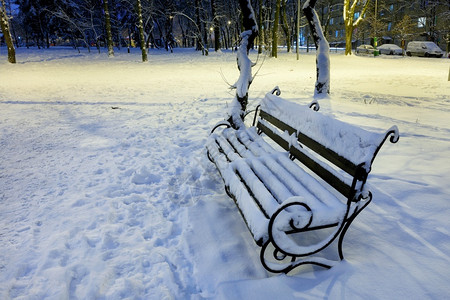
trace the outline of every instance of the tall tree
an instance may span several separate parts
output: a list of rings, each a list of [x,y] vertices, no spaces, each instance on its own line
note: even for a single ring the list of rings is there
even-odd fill
[[[108,4],[108,0],[103,0],[103,6],[105,18],[105,27],[107,35],[108,57],[113,57],[114,55],[113,42],[112,36],[111,21],[109,9]]]
[[[101,6],[99,2],[87,0],[81,0],[75,2],[63,1],[52,10],[48,9],[43,11],[46,13],[55,17],[56,17],[65,22],[72,33],[76,33],[83,38],[85,44],[89,52],[91,43],[94,42],[100,54],[100,43],[99,43],[104,27],[101,21]]]
[[[316,75],[317,75],[315,87],[315,96],[319,96],[323,94],[329,94],[330,90],[330,68],[329,49],[329,45],[323,33],[317,13],[314,8],[317,0],[307,0],[303,7],[303,11],[308,21],[310,28],[311,34],[313,38],[317,51],[316,62]]]
[[[2,30],[8,50],[8,61],[11,63],[16,63],[15,50],[13,42],[9,28],[10,28],[9,22],[9,18],[7,14],[5,1],[1,0],[0,15],[1,30]]]
[[[287,2],[286,0],[282,0],[280,12],[281,14],[281,26],[285,36],[286,40],[287,52],[290,52],[291,50],[291,40],[289,27],[288,22],[287,12],[286,8],[287,6]]]
[[[297,8],[296,25],[296,29],[295,33],[296,37],[296,52],[297,60],[299,60],[299,44],[300,26],[300,22],[301,18],[300,13],[301,0],[297,0]]]
[[[140,41],[140,45],[142,54],[142,60],[143,62],[147,62],[148,61],[145,42],[144,27],[143,22],[142,7],[141,0],[137,0],[137,7],[138,25]]]
[[[343,16],[345,28],[346,40],[346,44],[345,55],[352,55],[352,42],[353,32],[356,27],[360,24],[363,19],[368,6],[371,0],[344,0],[343,11]]]
[[[404,15],[403,19],[394,26],[393,33],[397,35],[401,40],[402,41],[401,45],[402,45],[403,54],[404,54],[406,41],[407,37],[413,33],[415,29],[416,26],[412,20],[409,15]]]
[[[206,54],[205,51],[205,42],[203,39],[202,29],[204,25],[201,21],[200,10],[200,0],[195,0],[195,5],[196,25],[197,29],[196,36],[196,43],[197,41],[196,49],[197,51],[202,50],[202,54],[204,55],[208,55],[208,51],[206,48]]]
[[[220,25],[218,13],[217,8],[217,0],[211,0],[211,9],[213,20],[214,41],[214,45],[215,51],[219,51],[221,46],[220,43]]]
[[[263,26],[263,0],[258,0],[258,12],[259,10],[258,17],[258,53],[261,55],[264,42],[264,34],[262,26]]]
[[[280,12],[281,0],[277,0],[276,3],[275,16],[273,28],[272,37],[272,57],[277,57],[278,39],[278,29]]]
[[[251,69],[253,64],[248,56],[249,51],[253,46],[254,41],[258,34],[258,28],[253,9],[250,0],[239,0],[240,8],[242,13],[244,30],[241,34],[241,39],[240,46],[237,53],[237,63],[240,74],[238,81],[234,84],[234,88],[236,88],[236,95],[231,105],[229,113],[229,118],[228,120],[232,127],[237,128],[243,125],[243,119],[248,102],[248,91],[253,79]]]

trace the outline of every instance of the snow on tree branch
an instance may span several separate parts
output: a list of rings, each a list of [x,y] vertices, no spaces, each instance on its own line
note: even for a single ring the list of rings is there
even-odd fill
[[[329,46],[328,42],[325,37],[316,11],[315,11],[314,7],[317,1],[318,0],[307,0],[303,7],[303,11],[308,21],[317,51],[316,62],[317,77],[315,87],[315,96],[325,95],[329,94],[330,90],[330,69]]]
[[[6,43],[8,51],[8,62],[12,63],[16,63],[15,50],[13,42],[10,31],[9,18],[6,11],[6,5],[4,0],[1,0],[0,7],[0,28]]]
[[[359,25],[364,18],[367,9],[370,2],[370,0],[344,0],[343,11],[343,15],[345,27],[346,41],[346,45],[345,54],[347,55],[352,54],[352,37],[354,29]],[[357,8],[363,6],[360,13],[356,20],[354,20],[355,16],[355,11]]]
[[[241,40],[239,49],[237,52],[237,65],[240,72],[240,75],[237,81],[233,86],[236,90],[236,95],[228,112],[229,116],[228,120],[233,127],[240,127],[243,123],[243,118],[248,102],[248,90],[253,79],[251,69],[253,64],[249,58],[248,53],[252,46],[255,38],[258,34],[258,28],[253,9],[249,0],[239,0],[239,2],[243,17],[244,32],[240,34]]]
[[[353,26],[356,27],[359,25],[364,18],[365,14],[366,11],[370,2],[371,1],[367,0],[365,3],[361,13],[360,14],[356,21],[354,21]],[[353,10],[354,12],[354,9]]]

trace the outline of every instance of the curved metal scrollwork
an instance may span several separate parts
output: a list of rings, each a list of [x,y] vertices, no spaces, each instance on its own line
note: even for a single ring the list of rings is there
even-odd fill
[[[281,206],[273,215],[269,222],[269,239],[262,247],[260,255],[260,259],[264,267],[271,272],[278,273],[282,272],[287,273],[301,265],[308,264],[312,264],[326,268],[330,268],[336,262],[320,257],[312,257],[310,256],[321,251],[327,247],[340,235],[339,242],[339,253],[342,253],[341,246],[345,232],[349,225],[346,221],[352,221],[355,216],[353,216],[348,220],[349,206],[343,217],[332,232],[328,234],[326,238],[312,246],[300,246],[287,235],[289,230],[285,230],[284,226],[281,222],[286,222],[287,218],[290,218],[289,225],[292,229],[292,232],[297,232],[308,231],[313,221],[313,212],[307,204],[302,202],[294,201]],[[296,211],[296,207],[303,210],[296,218],[293,216],[301,211]],[[308,219],[298,220],[304,216],[310,214]],[[269,251],[269,246],[274,247],[273,251]],[[372,195],[369,193],[369,201]]]
[[[222,126],[226,126],[224,127],[229,128],[231,127],[231,124],[227,121],[222,121],[220,122],[214,126],[210,133],[211,134],[218,128]]]
[[[399,131],[397,126],[392,126],[387,132],[385,137],[390,136],[390,142],[393,143],[397,143],[399,139]]]
[[[358,206],[355,210],[355,214],[354,212],[351,217],[346,221],[339,238],[338,245],[338,251],[340,259],[343,260],[344,258],[342,247],[343,240],[346,233],[348,229],[353,221],[359,214],[364,208],[368,206],[372,199],[372,194],[369,190],[367,197],[362,197],[364,196],[360,195],[359,199],[363,201],[359,202],[358,201]]]
[[[214,161],[211,156],[209,151],[207,151],[207,156],[210,162],[214,163]]]
[[[310,264],[311,265],[316,265],[328,269],[332,267],[336,262],[323,258],[312,258],[297,260],[299,258],[296,256],[288,256],[284,254],[280,255],[280,251],[277,249],[270,251],[271,242],[269,241],[262,246],[260,254],[260,258],[261,262],[265,269],[273,273],[288,273],[292,270],[302,265]],[[278,262],[271,262],[270,259],[272,258]],[[272,257],[266,258],[266,254]]]
[[[274,249],[273,253],[273,257],[277,260],[280,261],[284,260],[287,256],[287,255],[281,252],[277,249]]]
[[[320,106],[317,100],[315,99],[309,104],[309,108],[313,109],[315,111],[319,111],[320,107]]]
[[[251,110],[246,111],[243,117],[245,121],[245,119],[246,117],[253,112],[254,112],[257,110],[255,109]]]
[[[299,206],[305,210],[309,215],[309,219],[300,229],[297,223],[296,225],[293,218],[289,219],[289,224],[292,229],[295,230],[307,229],[311,225],[313,218],[313,214],[311,208],[307,204],[299,202],[290,202],[280,207],[272,216],[269,222],[268,231],[269,236],[269,240],[271,241],[275,248],[286,255],[292,256],[296,256],[298,253],[291,253],[283,249],[284,247],[281,246],[277,240],[280,238],[275,238],[275,236],[287,236],[284,232],[277,232],[277,235],[274,232],[274,225],[277,221],[279,216],[283,213],[289,212],[289,208],[295,206]]]
[[[260,107],[260,105],[257,105],[255,109],[250,110],[246,112],[245,113],[243,117],[243,119],[244,121],[246,117],[250,114],[254,112],[254,114],[252,126],[255,126],[257,117]]]
[[[372,158],[371,163],[372,164],[379,151],[388,137],[390,137],[389,139],[391,143],[397,143],[399,139],[400,136],[398,128],[396,125],[394,125],[387,131],[384,138],[378,146]]]
[[[368,193],[366,197],[362,196],[364,195],[362,193],[359,197],[359,200],[366,202],[370,202],[372,199],[372,195],[371,191],[368,191]]]
[[[277,86],[273,88],[271,92],[271,94],[276,94],[274,95],[279,96],[281,95],[281,91],[279,87]]]
[[[255,112],[253,120],[252,126],[255,126],[256,125],[256,121],[259,110],[261,105],[258,105],[255,110]]]

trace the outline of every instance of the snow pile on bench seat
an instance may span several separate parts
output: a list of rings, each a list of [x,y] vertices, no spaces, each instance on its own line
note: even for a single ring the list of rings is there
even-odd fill
[[[383,133],[371,132],[358,127],[338,120],[322,114],[311,109],[285,100],[272,94],[268,93],[261,103],[261,109],[267,112],[276,118],[282,120],[288,125],[299,131],[350,161],[356,165],[364,163],[367,170],[370,171],[370,167],[377,150],[384,141],[388,132],[394,132],[395,138],[398,139],[398,130],[396,126],[391,127],[389,130]]]
[[[288,152],[277,152],[255,132],[255,127],[236,130],[231,128],[225,129],[219,134],[213,133],[208,140],[206,146],[211,157],[214,161],[226,185],[234,196],[236,201],[246,220],[248,226],[256,241],[262,240],[264,243],[268,238],[268,224],[269,220],[260,209],[253,199],[254,196],[270,217],[282,205],[301,198],[302,202],[312,208],[313,216],[311,227],[337,223],[345,216],[346,205],[334,195],[322,187],[321,183],[309,175],[299,166],[288,158]],[[297,215],[296,224],[309,219],[309,212],[305,214]],[[243,149],[236,144],[238,138],[249,150]],[[285,230],[291,230],[287,221]],[[247,187],[252,191],[252,195],[248,192]]]
[[[256,204],[243,183],[237,175],[234,168],[232,168],[228,160],[235,161],[240,159],[239,155],[235,153],[233,148],[229,145],[223,137],[228,135],[225,133],[234,129],[226,129],[220,134],[212,133],[206,143],[206,147],[210,155],[217,167],[225,183],[229,190],[236,198],[239,208],[246,217],[247,224],[255,240],[268,240],[268,234],[267,230],[269,221]],[[256,146],[262,141],[261,137],[257,136],[257,139],[252,141]],[[259,188],[259,190],[264,191],[264,188]],[[249,138],[251,135],[247,135]]]

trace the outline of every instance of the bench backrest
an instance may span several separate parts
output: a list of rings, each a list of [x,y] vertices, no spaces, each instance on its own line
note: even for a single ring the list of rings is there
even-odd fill
[[[390,142],[396,143],[399,137],[398,130],[396,126],[383,133],[372,132],[315,111],[308,107],[293,103],[268,93],[261,103],[257,127],[259,131],[264,133],[284,149],[290,153],[291,157],[297,159],[309,169],[329,184],[348,199],[354,201],[359,199],[374,159],[376,155],[388,136],[391,136]]]

